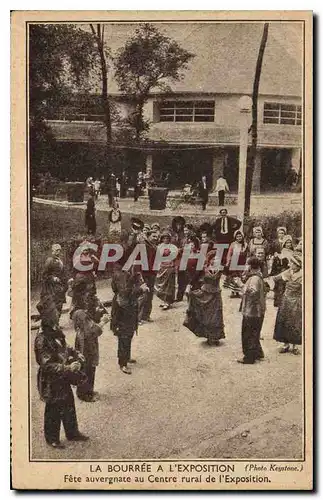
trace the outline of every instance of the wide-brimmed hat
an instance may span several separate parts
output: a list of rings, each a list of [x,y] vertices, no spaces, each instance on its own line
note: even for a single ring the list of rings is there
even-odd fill
[[[212,227],[210,223],[206,222],[202,224],[199,229],[200,233],[204,232],[208,233],[208,234],[212,232]]]
[[[293,263],[297,265],[297,266],[301,268],[302,266],[302,255],[299,253],[293,253],[289,260]]]
[[[142,220],[138,218],[133,217],[132,219],[131,217],[131,224],[133,228],[134,229],[138,230],[142,230],[144,226],[144,224]]]

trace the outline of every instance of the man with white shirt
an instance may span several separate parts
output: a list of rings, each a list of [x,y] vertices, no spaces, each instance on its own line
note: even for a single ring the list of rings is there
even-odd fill
[[[217,243],[225,243],[230,244],[233,240],[234,236],[234,232],[239,229],[241,225],[241,221],[233,217],[226,215],[228,214],[227,209],[224,208],[220,210],[220,217],[216,219],[215,223],[213,225],[213,229],[215,234],[215,238]]]
[[[222,175],[218,178],[215,190],[218,194],[219,202],[219,206],[224,206],[225,194],[225,192],[229,192],[229,187],[227,182],[225,178]]]

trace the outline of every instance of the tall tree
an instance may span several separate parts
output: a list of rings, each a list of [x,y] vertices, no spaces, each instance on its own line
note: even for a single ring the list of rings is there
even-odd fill
[[[258,135],[258,100],[259,88],[262,66],[264,53],[265,51],[268,35],[269,23],[264,24],[263,32],[259,49],[257,61],[253,86],[252,101],[252,121],[251,128],[252,140],[246,174],[246,184],[245,203],[244,212],[245,216],[249,216],[250,212],[250,208],[252,185],[256,159]]]
[[[115,75],[119,88],[128,98],[133,106],[134,110],[128,119],[135,132],[136,141],[140,141],[149,127],[149,122],[144,117],[143,110],[152,89],[170,91],[169,82],[174,82],[182,79],[184,75],[183,71],[188,67],[188,62],[195,56],[183,48],[175,41],[164,35],[153,24],[145,23],[140,25],[133,35],[119,51],[114,61],[115,65]]]
[[[107,155],[110,149],[112,136],[111,121],[111,112],[109,99],[108,92],[108,64],[107,60],[108,54],[108,50],[106,46],[104,34],[104,24],[96,24],[96,26],[90,23],[90,27],[95,40],[99,56],[101,72],[101,81],[102,85],[101,89],[102,103],[104,113],[106,130],[107,142]]]
[[[54,110],[68,102],[71,94],[75,88],[80,88],[88,78],[90,73],[96,62],[97,53],[93,44],[93,36],[75,25],[59,24],[31,24],[29,29],[29,136],[31,165],[34,170],[42,169],[43,157],[43,152],[51,143],[54,139],[49,128],[46,123],[46,118],[52,114]]]

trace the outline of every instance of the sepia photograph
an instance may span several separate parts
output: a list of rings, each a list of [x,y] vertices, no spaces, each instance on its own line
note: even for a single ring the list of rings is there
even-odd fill
[[[12,132],[13,153],[12,174],[13,259],[20,262],[13,271],[12,365],[13,487],[19,489],[312,489],[312,174],[312,14],[308,12],[137,12],[12,12]]]

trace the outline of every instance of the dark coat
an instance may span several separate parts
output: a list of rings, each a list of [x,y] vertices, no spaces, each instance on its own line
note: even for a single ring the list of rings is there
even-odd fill
[[[74,312],[73,317],[74,327],[76,332],[75,347],[76,350],[82,353],[85,358],[88,365],[95,366],[99,366],[99,345],[98,338],[102,333],[102,328],[90,318],[86,311],[80,309]]]
[[[234,232],[240,228],[241,226],[241,221],[235,218],[228,216],[227,219],[227,225],[228,231],[225,235],[221,233],[222,222],[222,218],[217,218],[213,225],[213,229],[215,234],[215,238],[217,243],[230,243],[233,241],[234,237]]]
[[[90,198],[87,203],[87,207],[85,213],[85,224],[87,228],[89,233],[95,234],[96,230],[96,226],[95,207],[95,203],[93,198]]]
[[[138,327],[138,298],[142,293],[140,289],[141,281],[138,275],[135,275],[127,271],[118,270],[113,273],[111,285],[114,295],[112,303],[110,329],[118,336],[122,336],[127,335],[132,336]]]
[[[70,393],[70,385],[75,383],[78,374],[70,372],[68,365],[73,361],[78,360],[78,353],[72,348],[66,345],[65,336],[60,329],[54,330],[47,326],[43,331],[38,333],[35,340],[34,348],[36,360],[39,366],[37,378],[37,383],[40,396],[43,401],[54,403],[68,400]],[[82,376],[81,371],[79,374],[81,380]]]
[[[241,311],[243,316],[250,317],[255,317],[260,318],[264,316],[266,308],[266,289],[265,289],[263,277],[260,271],[250,271],[248,274],[247,279],[245,283],[241,305]]]

